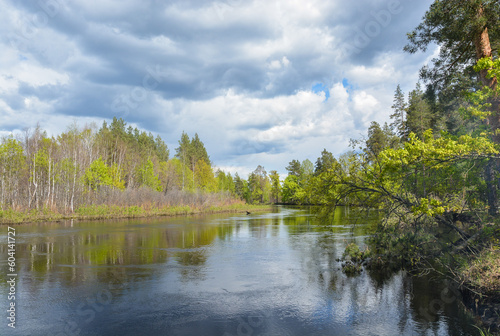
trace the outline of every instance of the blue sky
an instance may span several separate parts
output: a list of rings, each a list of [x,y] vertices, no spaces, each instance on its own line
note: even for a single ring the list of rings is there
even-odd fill
[[[116,116],[139,128],[161,136],[173,152],[183,130],[192,135],[198,133],[216,166],[245,175],[259,165],[282,172],[289,161],[309,159],[314,162],[324,148],[338,155],[348,150],[349,139],[364,135],[372,119],[381,123],[389,121],[394,90],[399,83],[406,93],[413,88],[418,79],[418,70],[431,59],[436,50],[431,48],[427,54],[408,55],[402,52],[407,33],[417,25],[432,1],[392,0],[321,1],[311,0],[224,0],[220,1],[184,0],[163,1],[153,0],[72,0],[51,0],[29,1],[0,0],[2,10],[0,16],[0,135],[6,135],[38,124],[52,135],[58,134],[75,121],[81,125],[95,122],[98,126]]]

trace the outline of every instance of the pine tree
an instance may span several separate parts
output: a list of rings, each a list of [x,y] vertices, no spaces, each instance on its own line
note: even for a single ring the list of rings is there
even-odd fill
[[[408,134],[411,132],[415,133],[421,140],[424,132],[428,129],[432,128],[432,113],[430,104],[426,100],[423,92],[422,92],[420,84],[418,82],[416,89],[410,92],[408,100],[407,114],[406,131]]]
[[[289,175],[293,175],[297,176],[297,177],[301,175],[301,165],[300,161],[293,159],[285,169],[288,171]]]
[[[279,203],[281,200],[281,188],[280,177],[277,171],[275,170],[271,170],[273,171],[270,171],[269,177],[271,181],[271,201],[275,203]]]
[[[472,68],[478,60],[487,57],[498,56],[498,49],[500,45],[500,2],[496,0],[436,0],[425,14],[423,21],[415,30],[408,34],[409,42],[405,48],[407,52],[414,53],[420,50],[424,51],[432,44],[438,44],[440,48],[440,54],[438,58],[434,59],[431,67],[424,67],[421,72],[421,77],[435,86],[436,90],[443,91],[458,84],[461,88],[464,77],[474,77],[478,78],[477,84],[495,89],[497,85],[497,79],[494,75],[491,79],[487,74],[488,69],[482,70],[477,77]],[[486,119],[493,132],[493,141],[500,143],[500,117],[500,97],[491,98],[490,116]]]
[[[373,120],[368,130],[368,138],[366,141],[366,148],[365,152],[372,161],[376,158],[381,151],[388,147],[388,140],[381,127],[379,123]]]
[[[326,170],[331,169],[336,160],[331,152],[330,152],[325,149],[323,149],[322,153],[321,151],[321,156],[316,160],[314,172],[315,175],[318,175],[322,173],[328,171]]]
[[[182,165],[184,167],[190,163],[191,149],[189,135],[188,137],[187,133],[183,132],[179,141],[179,146],[176,150],[176,155],[175,155],[180,161]],[[187,177],[185,173],[185,169],[183,167],[182,171],[182,189],[184,189],[186,185],[186,179]]]
[[[394,131],[403,141],[407,139],[408,135],[406,131],[406,111],[407,105],[405,99],[404,94],[399,84],[398,85],[394,97],[392,108],[394,112],[390,117],[393,121],[390,125]]]

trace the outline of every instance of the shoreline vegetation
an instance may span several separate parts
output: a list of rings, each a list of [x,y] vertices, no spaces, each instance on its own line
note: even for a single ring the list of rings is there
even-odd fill
[[[188,205],[166,206],[161,207],[153,206],[138,206],[94,205],[79,207],[74,213],[68,214],[62,214],[48,209],[24,211],[17,211],[11,209],[0,211],[0,226],[7,225],[18,225],[42,222],[54,222],[72,220],[82,221],[97,220],[106,220],[127,219],[144,218],[167,217],[181,216],[202,215],[222,213],[233,213],[260,212],[272,210],[272,205],[251,205],[240,202],[236,202],[232,204],[212,205]]]

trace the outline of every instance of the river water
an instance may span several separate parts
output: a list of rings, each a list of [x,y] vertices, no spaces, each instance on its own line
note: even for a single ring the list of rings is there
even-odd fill
[[[346,208],[339,209],[330,223],[320,223],[309,210],[281,207],[267,213],[218,215],[136,220],[50,223],[16,226],[16,329],[8,328],[7,227],[2,227],[0,290],[1,335],[94,335],[98,336],[113,335],[246,336],[367,335],[478,335],[472,320],[461,307],[459,294],[451,291],[444,280],[432,277],[411,278],[402,273],[364,271],[360,276],[350,277],[343,274],[338,261],[348,243],[355,242],[362,246],[378,218],[376,213],[355,215]]]

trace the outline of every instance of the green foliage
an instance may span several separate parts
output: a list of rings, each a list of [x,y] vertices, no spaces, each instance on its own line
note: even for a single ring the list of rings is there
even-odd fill
[[[480,336],[493,336],[493,334],[488,330],[484,330],[479,327],[474,325],[475,328],[479,330]]]
[[[405,126],[406,128],[405,134],[414,133],[419,137],[422,138],[425,131],[433,128],[432,119],[432,112],[431,107],[424,94],[421,89],[420,84],[417,84],[416,89],[410,92],[408,102],[407,113],[406,111],[407,118]]]
[[[324,150],[323,157],[318,159],[316,163],[316,169],[310,160],[306,159],[301,163],[297,160],[293,160],[286,169],[290,172],[283,182],[282,189],[282,201],[291,204],[310,204],[313,197],[313,182],[322,171],[327,170],[329,165],[334,161],[333,156]]]
[[[398,85],[394,97],[394,102],[392,106],[393,112],[390,117],[393,121],[390,126],[400,138],[400,139],[405,140],[408,134],[406,125],[407,103],[406,105],[404,94],[399,84]]]
[[[248,182],[240,177],[236,172],[234,179],[235,191],[235,192],[238,197],[242,200],[246,200],[248,203],[250,199],[250,192],[248,186]]]
[[[124,182],[120,179],[120,175],[119,168],[115,165],[110,167],[100,158],[91,163],[89,167],[85,172],[83,176],[83,180],[85,185],[90,189],[95,191],[99,189],[100,186],[110,186],[115,187],[119,189],[124,189]]]
[[[190,140],[189,136],[184,132],[183,132],[179,141],[179,146],[176,150],[176,156],[182,163],[193,167],[197,164],[199,160],[202,160],[210,166],[210,160],[204,145],[202,141],[199,138],[197,132],[194,137]]]
[[[230,193],[232,195],[236,195],[235,184],[233,178],[230,173],[227,173],[227,174],[219,169],[216,173],[217,185],[218,191],[226,191]]]
[[[341,259],[343,261],[342,266],[342,271],[348,275],[354,275],[359,274],[362,270],[362,263],[371,255],[371,251],[367,248],[363,251],[361,251],[358,245],[354,243],[349,243],[351,244],[347,245]]]
[[[249,176],[248,181],[248,195],[247,202],[252,204],[256,204],[269,203],[270,199],[271,189],[271,185],[270,180],[267,173],[263,167],[259,165]]]
[[[182,181],[183,189],[187,188],[187,180],[191,179],[193,184],[192,188],[197,189],[215,191],[217,188],[217,181],[216,181],[211,167],[211,163],[203,142],[199,138],[197,133],[191,140],[185,132],[183,132],[179,141],[179,146],[176,150],[176,157],[181,163],[185,167],[182,172]],[[191,171],[190,175],[186,174],[186,169],[188,166]]]
[[[282,196],[283,202],[292,204],[296,204],[300,202],[300,196],[303,192],[302,188],[300,187],[298,182],[299,180],[298,176],[291,174],[285,178],[282,188]]]
[[[314,173],[316,176],[327,171],[332,168],[332,167],[336,162],[336,160],[331,152],[329,152],[325,149],[322,150],[321,155],[316,161]]]
[[[280,177],[277,171],[275,170],[274,170],[270,172],[269,176],[271,184],[271,201],[275,203],[277,203],[281,201],[282,188],[281,186]]]
[[[424,68],[421,73],[422,78],[433,82],[441,88],[456,85],[456,79],[474,64],[478,51],[475,44],[486,26],[492,45],[496,46],[500,37],[500,3],[496,0],[467,1],[455,0],[436,0],[426,13],[421,24],[408,35],[409,43],[405,48],[406,52],[414,53],[420,50],[425,51],[429,45],[434,43],[440,46],[440,55],[433,60],[433,66]]]
[[[155,171],[153,162],[148,157],[147,161],[142,164],[138,169],[138,180],[140,185],[145,186],[154,190],[158,191],[162,191],[161,181]]]
[[[195,181],[198,188],[206,192],[217,192],[217,181],[212,170],[211,166],[203,159],[199,159],[196,165],[197,166],[195,178]]]
[[[497,99],[500,95],[500,88],[497,84],[494,87],[484,86],[479,90],[477,90],[466,92],[466,96],[468,101],[468,105],[460,111],[468,116],[475,117],[484,120],[493,115],[493,113],[499,113],[491,110],[492,106],[492,97]],[[474,67],[476,73],[487,69],[487,78],[499,78],[500,72],[500,59],[493,60],[490,56],[479,60]]]
[[[483,70],[487,70],[488,71],[487,78],[500,78],[500,59],[498,58],[494,60],[493,58],[489,57],[485,57],[481,59],[480,59],[474,67],[475,72],[479,72]]]
[[[479,192],[477,164],[485,157],[498,154],[496,147],[488,138],[464,135],[457,138],[448,136],[444,134],[438,138],[434,138],[432,131],[428,130],[424,134],[424,138],[419,140],[414,133],[410,134],[410,139],[402,149],[388,149],[380,153],[379,159],[380,165],[367,171],[369,175],[376,183],[374,187],[378,192],[396,197],[392,201],[404,200],[407,204],[412,206],[412,210],[417,213],[425,213],[430,216],[441,214],[445,211],[456,211],[474,206],[471,201],[472,192]],[[468,198],[462,198],[458,203],[454,195],[466,191]],[[408,197],[408,191],[417,197]]]
[[[287,169],[289,175],[291,175],[300,176],[301,172],[301,165],[300,161],[293,159],[286,168],[286,171]]]
[[[443,207],[443,203],[438,200],[435,199],[421,198],[419,204],[412,207],[412,210],[415,215],[422,214],[424,214],[431,217],[438,215],[442,215],[445,211],[446,210],[444,206]]]
[[[364,261],[370,254],[369,248],[364,251],[361,251],[358,245],[354,243],[349,243],[351,244],[347,245],[342,256],[343,261],[344,260],[349,260],[353,262],[358,263]]]
[[[11,137],[4,139],[3,143],[0,146],[0,164],[5,170],[9,176],[20,172],[26,168],[26,163],[24,155],[24,150],[20,142],[16,140]]]
[[[387,148],[394,148],[398,146],[399,140],[395,134],[389,128],[386,123],[382,129],[378,123],[374,121],[371,124],[368,130],[368,138],[365,143],[365,147],[361,149],[363,149],[367,156],[368,160],[375,161],[381,151]]]
[[[4,208],[4,205],[14,205],[18,200],[18,190],[20,187],[21,179],[26,173],[27,166],[23,148],[20,142],[10,137],[6,138],[5,137],[0,145],[0,170],[1,174],[0,193],[0,207]]]

